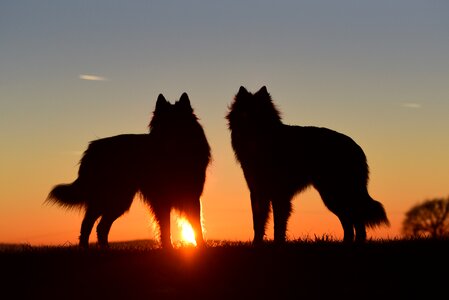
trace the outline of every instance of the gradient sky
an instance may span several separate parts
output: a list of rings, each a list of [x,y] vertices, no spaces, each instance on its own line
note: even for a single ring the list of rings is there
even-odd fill
[[[365,150],[371,170],[369,189],[371,196],[383,203],[392,224],[390,228],[369,230],[368,237],[397,237],[406,211],[413,205],[430,198],[448,196],[449,189],[449,2],[444,0],[417,1],[411,0],[345,1],[232,1],[19,1],[0,1],[0,242],[40,244],[76,244],[83,213],[43,204],[47,195],[54,184],[72,182],[76,178],[79,158],[90,140],[125,133],[145,133],[159,92],[173,103],[186,91],[211,144],[213,158],[202,199],[206,238],[249,241],[252,237],[252,220],[248,191],[240,168],[233,156],[225,117],[228,106],[241,85],[254,92],[265,84],[282,113],[284,123],[328,127],[351,136]],[[289,223],[289,239],[327,235],[342,238],[342,230],[336,217],[326,210],[317,193],[312,189],[294,198],[294,212]],[[153,238],[154,234],[147,208],[136,200],[129,212],[114,223],[110,236],[111,241]],[[272,237],[272,228],[268,227],[268,237]]]

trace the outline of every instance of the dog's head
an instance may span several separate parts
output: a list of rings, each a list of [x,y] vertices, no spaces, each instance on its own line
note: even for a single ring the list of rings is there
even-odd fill
[[[153,112],[153,116],[151,120],[149,125],[150,131],[158,130],[162,130],[167,131],[175,130],[179,131],[181,127],[188,125],[189,123],[196,122],[197,118],[192,109],[189,98],[187,93],[183,93],[179,100],[172,104],[168,101],[165,98],[161,93],[157,99],[155,109]]]
[[[188,95],[184,92],[179,100],[172,104],[166,100],[162,93],[158,97],[152,119],[149,125],[151,148],[155,150],[156,155],[165,162],[170,161],[172,167],[192,166],[193,162],[200,170],[209,163],[211,155],[209,145],[203,129],[192,109]]]
[[[249,92],[242,86],[241,86],[233,101],[229,107],[228,113],[226,117],[228,121],[228,125],[231,130],[237,128],[242,129],[249,126],[251,127],[256,126],[261,127],[270,126],[274,124],[279,124],[281,120],[280,114],[272,101],[272,99],[265,86],[263,86],[260,90],[253,94]]]

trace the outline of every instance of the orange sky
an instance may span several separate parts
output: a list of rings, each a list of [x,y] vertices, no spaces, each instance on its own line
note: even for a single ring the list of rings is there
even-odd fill
[[[67,211],[57,206],[44,205],[43,201],[53,184],[72,181],[76,177],[78,156],[73,155],[62,155],[58,158],[46,158],[55,160],[54,164],[48,168],[44,163],[36,163],[31,172],[25,172],[30,166],[25,166],[15,174],[9,174],[9,178],[16,188],[2,189],[2,196],[14,200],[17,205],[9,207],[9,214],[3,213],[1,230],[2,242],[41,244],[76,244],[80,225],[83,216],[81,211]],[[214,160],[208,170],[208,175],[202,200],[206,239],[242,240],[247,241],[252,239],[252,218],[249,200],[249,194],[240,168],[227,146],[214,150]],[[390,228],[381,228],[368,231],[369,237],[376,238],[393,238],[398,236],[404,211],[407,207],[394,200],[398,197],[407,198],[419,202],[419,197],[413,196],[444,186],[444,181],[438,182],[437,178],[424,185],[410,184],[413,174],[400,178],[400,171],[394,171],[394,166],[373,163],[371,169],[371,180],[369,186],[372,196],[382,202],[385,206],[392,225]],[[342,230],[337,218],[325,208],[317,192],[312,188],[294,198],[294,211],[289,223],[288,238],[293,239],[329,235],[340,240],[342,236]],[[137,198],[129,212],[117,220],[111,229],[110,241],[155,238],[155,231],[147,207]],[[179,230],[176,225],[174,213],[172,227],[174,240],[179,239]],[[272,223],[270,220],[266,236],[271,239],[273,235]],[[95,242],[95,233],[90,239]],[[372,160],[376,161],[378,156],[374,155]],[[388,175],[390,171],[398,174]],[[24,188],[20,188],[20,184],[24,184]]]

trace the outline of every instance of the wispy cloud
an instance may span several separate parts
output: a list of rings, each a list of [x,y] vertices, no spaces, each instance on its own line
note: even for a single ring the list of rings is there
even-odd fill
[[[402,103],[401,106],[406,108],[417,109],[422,107],[422,105],[418,103]]]
[[[88,74],[81,74],[80,73],[79,78],[83,80],[96,81],[106,81],[109,80],[105,77],[100,76],[96,75]]]

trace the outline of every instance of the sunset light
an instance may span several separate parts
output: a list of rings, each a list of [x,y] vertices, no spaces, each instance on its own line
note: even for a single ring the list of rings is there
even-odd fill
[[[191,225],[188,220],[184,217],[183,216],[179,216],[177,220],[177,224],[180,231],[181,245],[185,245],[192,246],[190,245],[196,246],[195,233]]]

